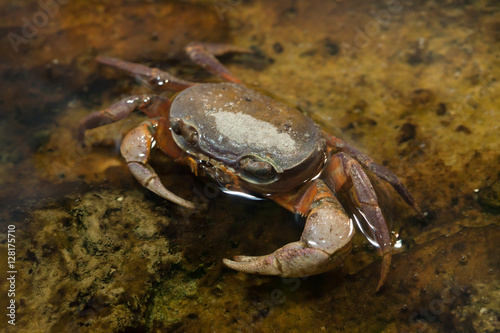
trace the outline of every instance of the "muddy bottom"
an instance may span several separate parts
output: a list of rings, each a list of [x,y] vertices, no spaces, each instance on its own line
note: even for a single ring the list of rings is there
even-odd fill
[[[45,1],[19,4],[0,0],[2,13],[0,48],[0,97],[0,280],[2,318],[0,324],[8,332],[207,332],[500,332],[500,111],[500,7],[497,1],[362,1],[357,3],[312,1],[181,1],[159,2],[121,1]],[[382,262],[375,249],[358,231],[351,254],[340,267],[320,275],[302,278],[285,278],[243,274],[226,268],[221,260],[236,255],[263,255],[300,238],[304,221],[270,201],[254,201],[227,195],[156,150],[150,160],[165,186],[183,198],[208,203],[208,209],[195,213],[162,199],[141,186],[129,172],[118,151],[123,135],[146,118],[140,114],[86,133],[93,146],[81,148],[74,137],[78,121],[87,114],[105,108],[124,96],[148,93],[149,89],[121,72],[96,64],[95,56],[104,55],[157,67],[191,82],[218,82],[213,76],[189,61],[182,49],[191,41],[228,43],[252,49],[255,53],[224,56],[220,59],[242,82],[262,88],[306,112],[327,131],[349,142],[400,176],[425,214],[419,216],[390,188],[378,183],[381,204],[392,229],[394,252],[388,279],[380,292],[375,293]]]

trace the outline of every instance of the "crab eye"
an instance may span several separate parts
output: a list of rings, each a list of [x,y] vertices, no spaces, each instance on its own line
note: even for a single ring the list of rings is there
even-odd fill
[[[171,130],[176,134],[183,137],[189,144],[193,146],[197,144],[198,136],[198,134],[195,128],[191,126],[186,125],[183,120],[182,120],[178,118],[175,118],[171,119]]]
[[[277,176],[277,172],[271,164],[265,161],[260,160],[252,156],[242,158],[239,162],[239,166],[242,171],[242,176],[250,181],[259,182],[266,182],[274,180]]]

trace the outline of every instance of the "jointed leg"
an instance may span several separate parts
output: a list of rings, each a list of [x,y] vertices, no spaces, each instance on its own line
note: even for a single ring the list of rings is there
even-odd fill
[[[142,185],[158,195],[172,202],[189,209],[195,209],[200,208],[194,203],[186,200],[179,197],[168,190],[163,186],[158,176],[148,163],[150,152],[157,132],[161,127],[165,126],[165,122],[163,122],[159,119],[151,119],[145,121],[135,128],[130,131],[125,137],[121,146],[121,154],[125,159],[129,169],[135,177]]]
[[[324,171],[324,179],[327,184],[338,193],[349,192],[356,206],[362,214],[365,221],[370,229],[361,231],[368,237],[370,237],[378,244],[380,254],[383,255],[382,270],[380,279],[377,288],[377,292],[383,284],[387,277],[391,261],[391,253],[390,234],[385,219],[379,206],[377,196],[369,179],[362,167],[358,162],[344,153],[339,153],[331,157]]]
[[[129,75],[140,78],[145,84],[156,90],[161,90],[180,91],[198,83],[186,81],[178,78],[157,68],[152,68],[139,64],[133,63],[110,57],[103,56],[99,56],[95,59],[100,63],[120,69],[128,73]]]
[[[345,153],[353,158],[358,162],[366,169],[378,177],[388,182],[400,195],[405,201],[407,203],[414,208],[417,213],[422,214],[414,198],[396,175],[390,170],[383,166],[376,163],[369,157],[351,145],[333,136],[324,133],[329,145]]]
[[[241,83],[241,81],[232,75],[229,70],[216,59],[215,56],[223,55],[227,53],[254,53],[251,50],[244,48],[226,44],[212,44],[208,43],[192,42],[186,46],[186,52],[192,60],[213,74],[227,81],[237,83]]]
[[[322,180],[316,180],[305,190],[304,195],[308,196],[307,202],[309,213],[300,241],[290,243],[270,254],[258,257],[238,256],[232,260],[224,259],[224,264],[229,267],[242,272],[266,275],[277,275],[287,277],[299,277],[322,273],[336,266],[350,251],[350,246],[354,231],[352,223],[331,191]],[[291,202],[301,198],[291,194]],[[286,196],[281,196],[277,201],[281,202],[286,201]]]
[[[139,110],[151,117],[156,116],[161,104],[170,102],[166,99],[155,95],[138,95],[136,96],[131,96],[123,99],[115,103],[106,109],[94,112],[81,119],[78,126],[77,139],[81,142],[83,142],[84,136],[86,130],[106,125],[118,121],[127,117],[133,111]]]

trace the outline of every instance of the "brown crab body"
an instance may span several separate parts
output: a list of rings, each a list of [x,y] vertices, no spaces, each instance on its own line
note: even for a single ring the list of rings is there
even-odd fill
[[[143,82],[157,90],[179,91],[172,101],[155,94],[128,97],[118,102],[107,109],[95,112],[81,120],[78,135],[82,141],[86,130],[126,118],[133,110],[140,110],[150,117],[126,135],[122,143],[121,152],[131,172],[143,186],[166,199],[189,209],[199,209],[199,205],[181,198],[164,187],[156,173],[148,163],[150,152],[156,146],[174,160],[189,165],[195,174],[209,176],[226,189],[266,196],[290,211],[308,217],[300,241],[290,243],[268,255],[255,257],[237,256],[233,260],[223,259],[226,265],[241,272],[287,276],[301,276],[317,274],[332,268],[349,253],[354,232],[353,222],[346,214],[336,197],[341,192],[348,194],[366,220],[368,228],[362,232],[374,241],[383,257],[382,273],[377,290],[386,279],[391,260],[389,231],[379,206],[377,197],[365,170],[390,183],[406,202],[419,211],[414,199],[395,174],[345,142],[320,130],[312,120],[296,109],[254,89],[247,88],[225,68],[214,56],[230,52],[250,52],[249,50],[223,44],[192,43],[185,48],[190,58],[229,83],[200,84],[180,79],[160,70],[108,57],[98,57],[99,62],[119,68],[136,77],[141,77]]]
[[[178,146],[200,162],[209,159],[221,162],[242,179],[241,184],[249,190],[264,193],[277,193],[292,189],[314,177],[320,172],[325,160],[325,141],[321,132],[315,123],[301,112],[257,91],[235,83],[213,83],[196,85],[182,91],[173,101],[170,110],[170,121],[174,132],[173,137]],[[271,169],[267,178],[257,177],[254,172],[246,172],[249,167],[257,167],[264,164]],[[192,137],[196,132],[196,138]],[[183,133],[182,128],[186,129]]]

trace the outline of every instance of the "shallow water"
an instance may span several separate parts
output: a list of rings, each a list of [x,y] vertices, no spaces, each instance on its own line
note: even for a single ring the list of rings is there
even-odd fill
[[[173,1],[169,2],[109,1],[50,1],[44,7],[35,1],[19,4],[1,0],[1,44],[0,195],[0,280],[15,276],[15,284],[0,284],[2,317],[0,324],[9,331],[56,332],[103,331],[242,332],[494,332],[500,330],[500,247],[500,92],[500,7],[497,1],[361,1],[355,4],[343,1]],[[208,210],[193,214],[146,191],[131,177],[117,150],[123,134],[144,118],[140,115],[89,133],[95,145],[88,149],[79,149],[73,135],[80,118],[122,97],[148,91],[118,71],[98,66],[93,59],[101,54],[156,66],[188,80],[205,81],[215,80],[186,59],[182,48],[192,40],[229,43],[254,49],[256,54],[223,57],[223,61],[236,76],[299,106],[330,131],[355,145],[379,162],[396,172],[414,195],[426,216],[421,219],[390,190],[382,201],[402,246],[394,250],[393,263],[384,289],[374,294],[380,272],[380,257],[362,236],[356,237],[353,253],[339,269],[302,280],[240,274],[224,267],[221,260],[238,254],[264,254],[300,237],[301,226],[294,216],[272,202],[246,200],[223,194],[156,152],[151,161],[166,186],[183,198],[210,198]],[[8,268],[8,231],[15,236],[15,264]],[[15,327],[8,323],[10,299],[15,300]]]

